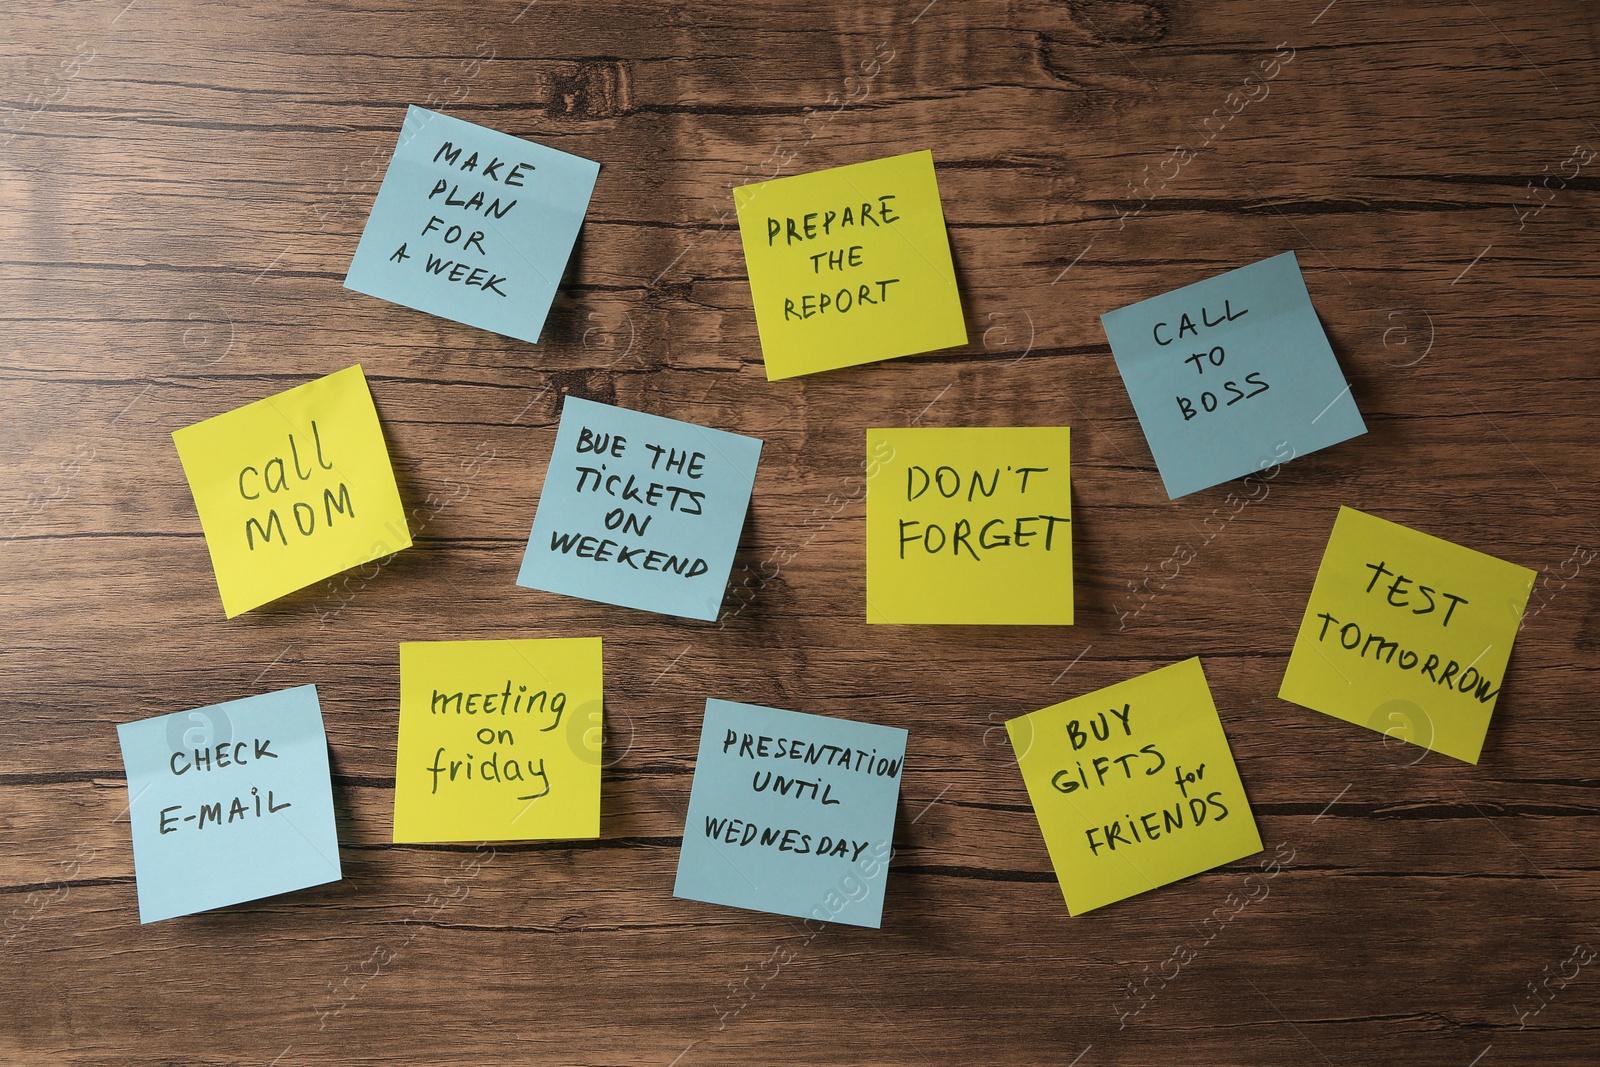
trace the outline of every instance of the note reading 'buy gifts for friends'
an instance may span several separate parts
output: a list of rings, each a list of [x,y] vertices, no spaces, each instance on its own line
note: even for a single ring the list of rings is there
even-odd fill
[[[666,418],[567,396],[517,585],[591,600],[701,620],[714,620],[718,614],[749,504],[762,443],[757,439]]]
[[[923,151],[744,186],[733,190],[767,376],[772,380],[964,345],[967,338],[931,153]]]
[[[707,702],[674,892],[678,897],[772,913],[875,928],[880,926],[907,735],[904,729],[712,699]]]
[[[397,842],[445,842],[591,838],[599,836],[600,816],[602,716],[602,654],[600,637],[559,639],[410,642],[400,644],[400,701],[393,839]]]
[[[451,320],[536,344],[578,235],[599,173],[598,163],[412,105],[405,118],[399,139],[344,283],[347,288]]]
[[[1071,624],[1074,619],[1068,427],[1043,428],[925,428],[871,429],[867,435],[867,620],[873,623],[1013,624]]]
[[[1261,841],[1198,657],[1193,658],[1007,722],[1007,729],[1070,913],[1077,915],[1261,851]]]
[[[376,410],[360,364],[179,430],[172,435],[195,501],[227,618],[232,618],[331,575],[411,546],[411,539]]]
[[[1477,763],[1535,576],[1534,571],[1343,506],[1336,519],[1280,690],[1280,698],[1473,764]]]
[[[332,799],[327,745],[315,686],[307,685],[117,726],[127,779],[140,921],[145,924],[340,880],[341,872]]]
[[[1365,433],[1365,426],[1315,312],[1296,257],[1291,251],[1105,314],[1101,321],[1169,497],[1176,498],[1258,471],[1290,457],[1303,455]]]

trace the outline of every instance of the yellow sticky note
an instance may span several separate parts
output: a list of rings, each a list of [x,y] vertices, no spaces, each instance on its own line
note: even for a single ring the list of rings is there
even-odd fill
[[[1340,508],[1280,690],[1280,698],[1476,765],[1535,576],[1534,571],[1346,507]]]
[[[600,638],[417,642],[400,644],[400,711],[397,750],[393,841],[398,842],[442,842],[598,838],[600,816],[602,713],[602,655]]]
[[[870,429],[867,434],[867,618],[870,623],[986,624],[1071,624],[1073,620],[1072,555],[1068,427],[1040,428],[922,428]]]
[[[773,380],[963,345],[967,338],[931,152],[923,151],[739,187],[733,191],[768,379]]]
[[[196,504],[226,615],[231,618],[341,571],[409,547],[412,543],[375,407],[360,364],[176,431],[172,435]]]
[[[1007,722],[1007,729],[1071,915],[1079,914],[1259,852],[1263,846],[1198,657],[1192,658]]]

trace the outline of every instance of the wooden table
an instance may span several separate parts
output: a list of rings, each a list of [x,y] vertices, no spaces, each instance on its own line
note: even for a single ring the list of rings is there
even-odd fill
[[[1497,0],[862,4],[370,3],[11,0],[5,12],[0,175],[0,568],[7,633],[0,659],[0,906],[5,912],[0,1061],[19,1064],[1388,1063],[1593,1063],[1600,1037],[1600,925],[1596,431],[1598,22],[1590,4]],[[1278,682],[1338,505],[1368,509],[1540,572],[1480,766],[1465,765],[1277,700]],[[1196,653],[1202,657],[1269,851],[1077,919],[1067,914],[1001,722]],[[701,713],[709,695],[905,726],[911,737],[883,929],[828,928],[671,897]],[[391,844],[398,641],[596,634],[606,641],[608,750],[601,840],[474,849]],[[1097,320],[1101,312],[1293,247],[1370,433],[1293,462],[1247,507],[1233,484],[1168,502]],[[1074,429],[1078,625],[1068,628],[872,627],[864,624],[861,471],[865,427],[1069,424]],[[313,681],[328,724],[345,880],[318,889],[141,928],[115,724]],[[933,149],[972,341],[962,349],[770,384],[765,379],[728,189],[749,181],[926,148]],[[692,419],[765,439],[750,520],[721,623],[686,622],[513,588],[562,397],[569,394]],[[537,347],[435,319],[340,287],[407,104],[414,102],[603,162],[571,275]],[[225,622],[171,430],[359,361],[371,379],[417,542],[392,563]],[[1275,855],[1283,868],[1241,909],[1242,880]],[[1142,585],[1180,545],[1195,552],[1176,578]]]

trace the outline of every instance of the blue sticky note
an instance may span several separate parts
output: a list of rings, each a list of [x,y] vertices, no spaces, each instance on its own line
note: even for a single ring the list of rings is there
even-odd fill
[[[748,507],[762,444],[758,439],[567,396],[517,585],[687,618],[714,620],[718,614]]]
[[[185,915],[340,880],[341,871],[332,800],[327,746],[315,685],[307,685],[117,726],[128,784],[138,900],[141,924]]]
[[[344,283],[347,288],[458,322],[536,343],[581,227],[599,171],[598,163],[412,105]]]
[[[784,915],[877,928],[881,922],[895,817],[908,734],[902,729],[715,699],[708,699],[674,890],[677,897]]]
[[[1269,467],[1362,434],[1367,430],[1314,310],[1293,250],[1103,315],[1101,319],[1118,366],[1170,498],[1174,499]]]

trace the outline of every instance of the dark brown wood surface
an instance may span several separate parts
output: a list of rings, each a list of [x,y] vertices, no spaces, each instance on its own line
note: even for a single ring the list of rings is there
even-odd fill
[[[11,1064],[1378,1064],[1594,1063],[1600,1052],[1600,787],[1597,438],[1600,247],[1600,17],[1585,0],[1371,0],[721,4],[4,0],[0,92],[0,859],[0,1062]],[[1076,919],[1068,916],[1002,727],[1003,720],[1197,653],[1204,663],[1277,874],[1239,908],[1254,857]],[[1540,572],[1480,765],[1471,767],[1277,700],[1278,682],[1338,505],[1366,508]],[[703,701],[711,695],[904,726],[911,737],[883,929],[825,928],[671,897]],[[1243,508],[1238,484],[1168,502],[1097,320],[1102,312],[1292,247],[1371,432],[1291,463]],[[474,849],[390,844],[399,640],[603,635],[608,749],[601,840]],[[330,739],[345,880],[316,890],[140,927],[116,723],[304,683],[318,684]],[[1069,628],[867,627],[859,467],[867,426],[1071,425],[1079,624]],[[771,384],[765,380],[728,190],[738,183],[933,148],[972,341],[966,348]],[[703,625],[513,588],[562,397],[568,393],[759,435],[767,444],[723,620]],[[573,266],[538,347],[430,317],[340,287],[407,104],[414,102],[603,162]],[[394,559],[225,622],[171,430],[359,361],[372,383],[417,543]],[[1195,554],[1174,579],[1141,584],[1183,545]]]

